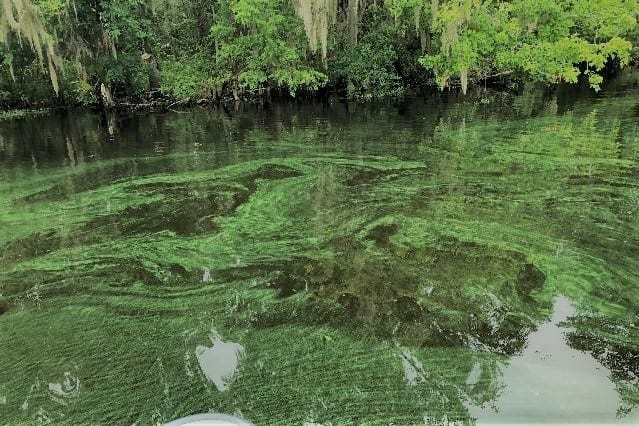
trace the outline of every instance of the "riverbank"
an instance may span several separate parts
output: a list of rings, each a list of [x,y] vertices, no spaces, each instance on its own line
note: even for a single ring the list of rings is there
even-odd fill
[[[54,106],[50,108],[36,109],[11,109],[3,111],[0,111],[0,121],[12,120],[30,117],[35,117],[40,115],[44,115],[54,110]]]
[[[219,96],[184,98],[168,96],[157,91],[152,91],[138,98],[115,98],[110,105],[106,106],[101,101],[63,104],[54,103],[48,105],[40,103],[36,106],[18,106],[0,111],[0,120],[16,119],[40,115],[49,112],[67,110],[77,110],[123,112],[131,111],[162,112],[192,108],[198,106],[221,106],[230,110],[238,109],[242,105],[270,105],[280,103],[313,102],[336,103],[346,103],[357,105],[395,104],[418,98],[447,99],[451,101],[467,101],[488,104],[497,99],[516,96],[526,92],[536,91],[550,93],[569,88],[573,86],[573,90],[589,90],[586,81],[576,85],[568,85],[563,84],[549,85],[537,83],[516,86],[496,85],[475,86],[465,94],[455,87],[442,90],[432,86],[426,86],[419,88],[406,88],[401,95],[370,98],[350,98],[345,90],[320,90],[316,92],[302,92],[293,97],[285,91],[242,92],[238,100],[230,91],[222,91]]]
[[[511,80],[506,76],[502,79],[495,79],[471,86],[464,94],[458,84],[442,89],[432,85],[410,86],[404,87],[394,95],[380,96],[352,96],[345,87],[323,87],[314,91],[302,90],[293,95],[288,90],[248,90],[234,92],[228,88],[213,91],[206,96],[179,97],[170,95],[156,89],[135,97],[113,97],[106,102],[95,95],[91,102],[61,102],[52,98],[51,103],[41,102],[33,105],[27,104],[6,105],[4,110],[0,109],[0,120],[19,118],[41,114],[47,111],[70,109],[80,109],[112,111],[153,111],[158,112],[200,106],[222,105],[233,110],[242,104],[265,105],[281,102],[345,102],[359,104],[400,103],[413,98],[446,98],[450,100],[490,103],[499,98],[517,96],[534,91],[548,93],[567,91],[583,94],[588,93],[594,95],[599,92],[591,87],[588,79],[582,76],[574,83],[561,82],[552,84],[532,81]],[[602,91],[628,77],[637,74],[637,63],[622,69],[612,67],[606,68],[606,79],[601,86]]]

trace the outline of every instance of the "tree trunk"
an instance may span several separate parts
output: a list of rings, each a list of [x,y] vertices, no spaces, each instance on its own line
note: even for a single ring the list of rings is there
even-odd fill
[[[101,83],[100,88],[100,92],[103,105],[106,109],[110,109],[114,107],[115,106],[110,89],[103,83]]]
[[[430,54],[431,44],[431,39],[430,35],[424,28],[420,28],[419,33],[420,39],[421,53],[423,54],[427,52],[429,52]]]
[[[460,79],[462,91],[463,94],[466,95],[468,87],[468,69],[464,69],[460,71]]]
[[[349,39],[350,44],[354,46],[358,44],[358,34],[359,12],[359,0],[348,0],[347,13],[347,23]]]

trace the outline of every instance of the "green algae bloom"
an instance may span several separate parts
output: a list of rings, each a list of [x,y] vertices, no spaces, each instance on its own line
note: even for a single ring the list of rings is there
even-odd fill
[[[263,110],[201,109],[178,113],[102,117],[94,114],[55,115],[0,123],[0,424],[160,424],[195,413],[213,411],[235,414],[256,424],[427,424],[538,421],[636,422],[639,397],[639,135],[636,74],[621,77],[595,98],[561,90],[553,94],[534,92],[515,97],[495,96],[490,103],[439,99],[389,106],[282,104]]]

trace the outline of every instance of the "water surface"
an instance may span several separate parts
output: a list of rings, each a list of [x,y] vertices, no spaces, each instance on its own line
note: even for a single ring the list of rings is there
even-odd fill
[[[518,96],[484,94],[460,100],[445,95],[399,103],[367,106],[339,103],[295,103],[234,109],[200,108],[180,112],[110,115],[77,112],[0,122],[0,423],[101,424],[159,424],[194,413],[212,411],[234,414],[257,424],[409,424],[553,422],[637,423],[639,390],[639,84],[637,74],[625,74],[599,94],[576,90],[528,91]]]

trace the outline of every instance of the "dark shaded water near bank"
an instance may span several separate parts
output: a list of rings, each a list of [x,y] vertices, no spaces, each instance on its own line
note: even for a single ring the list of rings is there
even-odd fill
[[[639,74],[625,74],[599,94],[563,89],[553,93],[531,91],[518,96],[492,95],[459,101],[439,97],[386,105],[282,104],[233,110],[205,108],[170,113],[111,116],[74,112],[0,123],[0,423],[155,424],[209,410],[236,414],[258,424],[427,424],[501,422],[637,423],[639,384]]]

